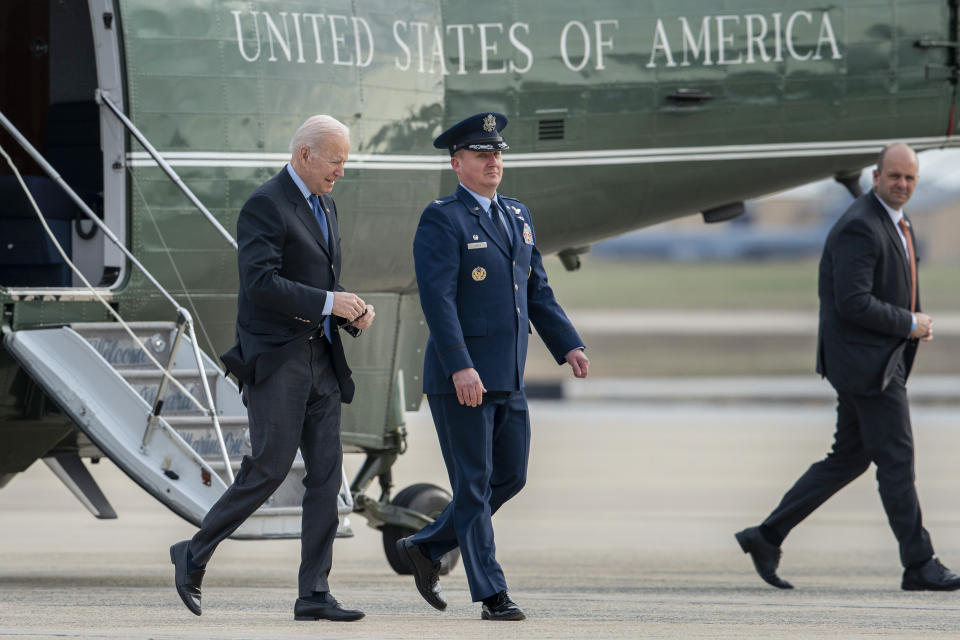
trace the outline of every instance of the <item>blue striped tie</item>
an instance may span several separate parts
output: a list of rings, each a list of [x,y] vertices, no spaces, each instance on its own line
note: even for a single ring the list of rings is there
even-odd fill
[[[327,221],[322,209],[319,205],[319,197],[315,194],[311,194],[309,198],[313,211],[321,229],[324,239],[327,244],[328,248],[330,247]],[[329,315],[326,315],[322,322],[325,335],[328,341],[332,343],[331,320]],[[332,290],[328,295],[333,295]]]
[[[319,197],[315,194],[311,194],[309,198],[314,213],[322,232],[324,240],[329,248],[329,232],[326,217],[323,210],[319,205]]]

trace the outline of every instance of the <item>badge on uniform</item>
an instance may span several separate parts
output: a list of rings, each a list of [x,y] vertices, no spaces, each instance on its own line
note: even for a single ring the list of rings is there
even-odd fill
[[[525,244],[532,244],[533,240],[532,231],[528,223],[525,222],[523,226],[523,230],[522,234]]]
[[[467,244],[467,249],[469,250],[482,249],[487,248],[487,242],[475,242]]]
[[[472,277],[474,281],[480,282],[486,278],[486,271],[482,266],[477,266],[472,272]]]

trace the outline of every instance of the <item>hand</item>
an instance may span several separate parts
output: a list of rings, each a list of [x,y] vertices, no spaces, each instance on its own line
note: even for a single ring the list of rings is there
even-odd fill
[[[370,304],[365,306],[365,310],[361,315],[361,316],[349,324],[356,328],[362,330],[369,328],[372,325],[375,315],[374,305]]]
[[[452,374],[452,380],[456,389],[457,397],[460,404],[470,407],[475,407],[482,404],[482,395],[486,390],[482,383],[478,373],[473,367],[460,370]]]
[[[331,312],[332,314],[346,319],[352,322],[358,318],[363,312],[365,305],[364,301],[359,297],[352,293],[336,291],[338,292],[333,292],[334,300]]]
[[[588,374],[589,364],[589,360],[582,349],[578,348],[572,350],[565,355],[566,362],[570,364],[570,365],[576,378],[586,378]]]
[[[933,339],[932,325],[933,321],[929,315],[919,312],[915,314],[917,321],[917,327],[909,334],[911,338],[917,338],[925,341],[929,341]]]

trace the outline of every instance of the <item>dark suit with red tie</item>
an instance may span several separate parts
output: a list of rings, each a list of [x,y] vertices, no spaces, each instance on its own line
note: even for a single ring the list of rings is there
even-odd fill
[[[826,241],[819,269],[820,312],[817,369],[836,389],[838,398],[836,435],[832,449],[825,459],[809,467],[763,524],[781,538],[831,496],[868,469],[871,463],[876,464],[880,496],[890,525],[898,541],[901,561],[905,567],[915,566],[934,555],[930,537],[923,525],[914,479],[914,447],[905,383],[911,369],[919,341],[909,337],[913,320],[911,312],[911,261],[890,216],[873,191],[859,197],[833,227]],[[909,228],[911,246],[916,246]]]

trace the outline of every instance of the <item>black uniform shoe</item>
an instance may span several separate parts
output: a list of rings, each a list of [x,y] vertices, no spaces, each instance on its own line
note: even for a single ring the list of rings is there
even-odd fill
[[[937,558],[933,557],[921,566],[913,569],[905,569],[901,585],[903,590],[921,590],[950,591],[960,589],[960,575],[955,574],[943,565]]]
[[[182,600],[189,610],[197,616],[201,616],[201,587],[202,579],[205,573],[205,569],[196,567],[190,572],[188,559],[189,547],[189,541],[185,540],[172,545],[170,549],[171,562],[175,565],[175,583],[177,591]]]
[[[526,616],[522,611],[510,598],[507,591],[502,591],[489,598],[484,599],[481,617],[485,620],[516,621],[524,620]]]
[[[416,586],[421,596],[432,606],[441,611],[446,609],[447,603],[443,597],[439,581],[439,576],[441,565],[439,561],[433,561],[424,555],[417,544],[413,543],[409,537],[397,540],[396,547],[398,554],[402,557],[406,557],[414,575]]]
[[[734,534],[744,553],[750,554],[756,570],[762,579],[772,586],[782,589],[793,589],[793,585],[779,577],[776,572],[781,555],[781,549],[769,543],[762,535],[758,527],[751,527]]]
[[[364,611],[345,609],[331,594],[325,593],[320,603],[311,599],[297,598],[294,609],[294,620],[303,621],[309,620],[313,621],[322,619],[334,621],[355,621],[364,617]]]

